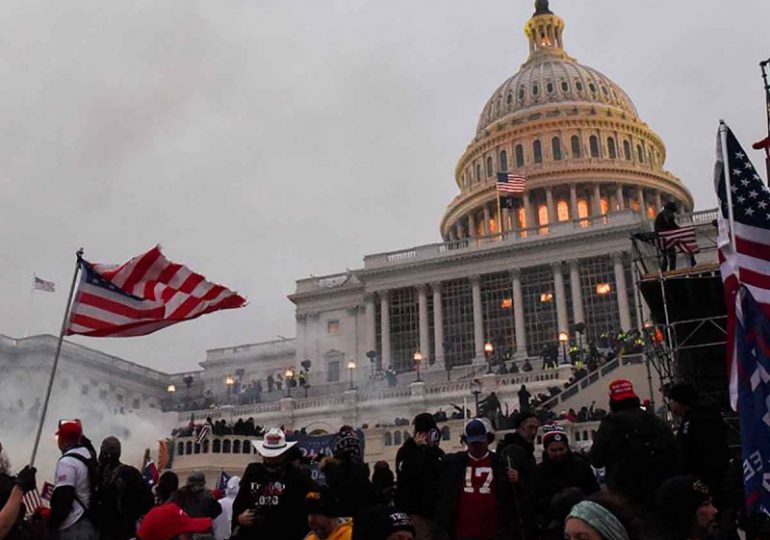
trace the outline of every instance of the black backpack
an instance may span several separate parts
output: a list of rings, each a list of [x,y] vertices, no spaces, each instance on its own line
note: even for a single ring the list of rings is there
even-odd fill
[[[103,527],[105,520],[105,503],[100,481],[98,464],[95,458],[91,457],[86,457],[76,452],[68,453],[62,454],[62,457],[71,457],[84,464],[87,468],[90,493],[90,503],[87,507],[75,494],[75,500],[84,509],[85,514],[97,530]]]

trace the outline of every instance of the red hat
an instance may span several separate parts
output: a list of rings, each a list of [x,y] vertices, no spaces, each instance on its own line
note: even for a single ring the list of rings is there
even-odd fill
[[[638,399],[638,397],[634,391],[632,383],[630,381],[623,379],[619,379],[610,383],[609,388],[610,401],[617,401],[634,398]]]
[[[170,540],[183,533],[204,533],[212,528],[212,518],[191,518],[178,506],[174,503],[167,503],[151,509],[142,521],[138,531],[138,537],[142,540]]]
[[[56,433],[57,437],[66,441],[79,441],[83,434],[82,426],[79,420],[69,420],[60,422]]]

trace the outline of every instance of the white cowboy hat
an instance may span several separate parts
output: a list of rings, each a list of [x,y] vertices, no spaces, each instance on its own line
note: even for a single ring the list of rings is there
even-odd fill
[[[272,428],[267,432],[262,440],[251,440],[252,444],[260,455],[267,458],[279,456],[296,444],[296,441],[291,442],[287,442],[284,432],[278,428]]]

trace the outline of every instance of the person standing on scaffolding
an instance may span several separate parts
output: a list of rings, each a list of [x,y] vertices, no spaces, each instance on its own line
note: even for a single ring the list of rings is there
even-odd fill
[[[676,203],[672,201],[668,201],[663,207],[656,217],[654,224],[654,229],[660,238],[659,233],[667,231],[675,230],[680,228],[676,221]],[[672,245],[665,246],[659,242],[658,247],[659,252],[660,268],[662,272],[676,269],[676,246]],[[696,266],[695,258],[693,254],[689,252],[691,266]]]

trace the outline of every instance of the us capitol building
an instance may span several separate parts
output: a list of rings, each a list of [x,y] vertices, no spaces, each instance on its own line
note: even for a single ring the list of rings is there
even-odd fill
[[[562,332],[573,342],[575,325],[584,322],[583,343],[598,340],[602,334],[641,327],[648,316],[634,284],[630,234],[651,229],[651,221],[666,201],[677,202],[680,224],[695,224],[699,235],[711,227],[712,212],[693,213],[693,197],[679,179],[664,168],[666,149],[660,137],[642,120],[629,96],[607,76],[568,55],[564,41],[565,22],[541,0],[524,29],[530,53],[518,71],[496,88],[482,108],[475,132],[453,171],[457,192],[439,221],[441,242],[364,256],[362,267],[328,276],[300,278],[289,298],[296,306],[296,338],[209,350],[200,371],[170,375],[160,384],[155,373],[137,400],[156,402],[166,410],[179,409],[177,423],[186,424],[191,417],[234,420],[251,416],[259,426],[281,425],[316,433],[333,432],[343,423],[367,427],[367,454],[390,459],[389,450],[409,427],[390,429],[396,417],[411,418],[416,412],[446,410],[494,390],[502,402],[518,407],[516,394],[523,383],[533,394],[568,380],[574,368],[570,364],[543,371],[539,357],[545,345],[557,343]],[[618,360],[617,365],[584,381],[570,398],[563,398],[556,408],[578,407],[594,400],[605,406],[607,381],[621,376],[633,379],[646,398],[647,375],[642,362]],[[526,190],[510,208],[497,209],[496,174],[509,171],[527,176]],[[532,361],[533,371],[502,375],[486,373],[485,348],[501,358]],[[175,464],[183,469],[205,466],[208,449],[180,439]],[[268,390],[267,378],[297,377],[308,359],[312,368],[302,374],[310,386]],[[262,387],[257,404],[253,393],[257,380]]]

